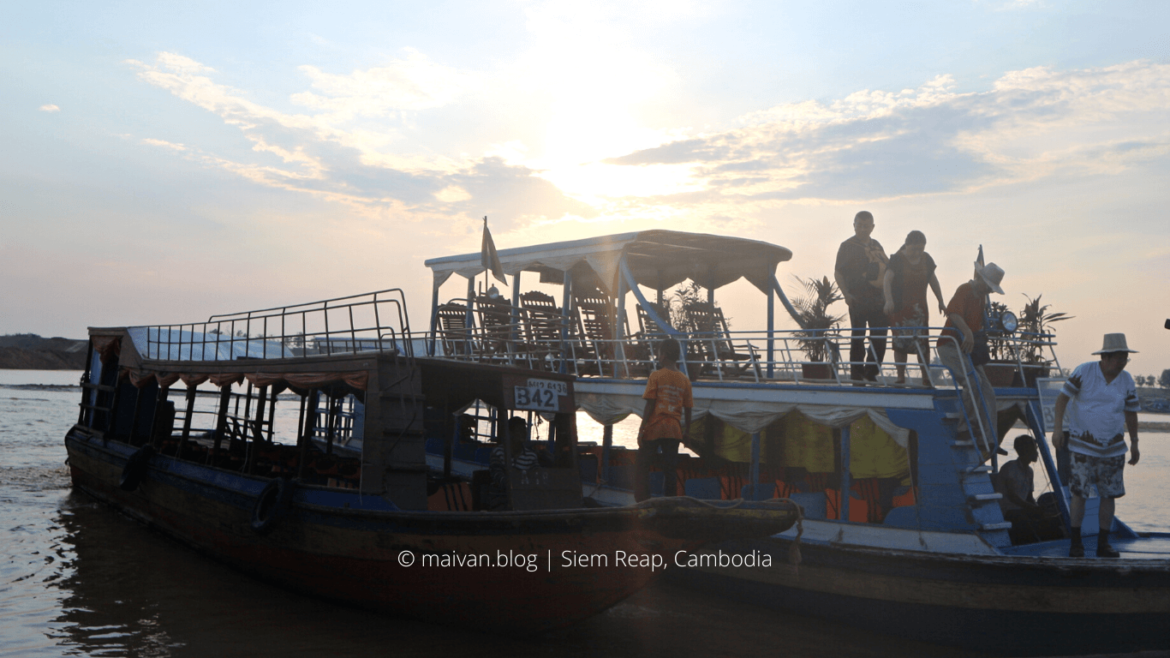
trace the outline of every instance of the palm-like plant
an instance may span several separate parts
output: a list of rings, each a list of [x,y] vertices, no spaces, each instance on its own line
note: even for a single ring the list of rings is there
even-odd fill
[[[828,353],[828,344],[824,337],[826,331],[834,328],[846,316],[830,314],[828,310],[832,304],[843,299],[835,284],[827,276],[822,279],[810,278],[806,279],[796,276],[795,278],[804,290],[804,295],[794,300],[793,305],[797,312],[802,328],[798,335],[808,337],[798,342],[810,361],[817,362],[824,361]]]
[[[1050,312],[1050,305],[1041,305],[1042,294],[1033,299],[1024,294],[1028,302],[1024,307],[1019,318],[1018,333],[1030,340],[1021,345],[1020,359],[1023,363],[1040,364],[1047,364],[1048,360],[1043,355],[1043,344],[1048,342],[1055,336],[1050,326],[1053,323],[1067,320],[1075,317],[1062,312]]]

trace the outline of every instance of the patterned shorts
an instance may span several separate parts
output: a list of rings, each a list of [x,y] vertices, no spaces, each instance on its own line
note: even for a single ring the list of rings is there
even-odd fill
[[[1071,471],[1069,484],[1070,492],[1082,498],[1089,497],[1092,485],[1096,485],[1097,495],[1101,497],[1118,498],[1125,495],[1123,472],[1125,461],[1125,455],[1108,458],[1099,458],[1071,452]]]

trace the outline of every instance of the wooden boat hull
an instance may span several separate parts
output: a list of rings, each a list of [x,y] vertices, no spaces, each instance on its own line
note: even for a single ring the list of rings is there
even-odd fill
[[[669,576],[701,589],[780,610],[832,619],[881,633],[1007,655],[1062,655],[1123,652],[1170,648],[1170,560],[1162,558],[1107,561],[1092,559],[949,554],[806,543],[799,545],[803,559],[798,568],[779,561],[771,568],[716,568],[675,570]],[[781,557],[790,551],[791,539],[774,538],[739,542],[721,548],[738,552],[755,550]],[[1138,538],[1154,542],[1170,544],[1170,536]]]
[[[399,511],[379,497],[315,487],[297,487],[287,508],[266,535],[252,529],[253,508],[268,480],[156,456],[137,491],[120,490],[119,479],[133,448],[117,442],[107,442],[75,429],[65,438],[74,486],[244,572],[291,589],[395,615],[510,634],[532,633],[568,625],[602,611],[635,592],[662,573],[662,567],[629,566],[645,559],[666,566],[674,553],[727,534],[765,536],[792,525],[795,511],[714,510],[701,504],[683,510],[661,504],[636,507],[525,512],[441,512]]]

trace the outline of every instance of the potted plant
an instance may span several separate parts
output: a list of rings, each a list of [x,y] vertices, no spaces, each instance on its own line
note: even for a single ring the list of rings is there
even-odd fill
[[[1015,327],[1005,327],[993,320],[988,335],[988,345],[991,362],[985,366],[984,370],[993,385],[999,387],[1016,385],[1034,387],[1036,378],[1048,376],[1052,361],[1044,356],[1044,348],[1050,345],[1054,335],[1049,324],[1073,318],[1064,312],[1049,312],[1050,306],[1040,304],[1042,294],[1032,299],[1025,294],[1027,302],[1018,315],[1011,314],[1005,304],[995,301],[990,302],[988,309],[988,318],[1004,318],[1005,314],[1016,320]],[[1017,364],[1021,367],[1022,373],[1017,373]]]
[[[1055,335],[1050,326],[1053,323],[1070,319],[1074,317],[1062,312],[1049,312],[1050,305],[1041,305],[1041,294],[1034,299],[1024,295],[1027,301],[1020,313],[1017,334],[1023,340],[1016,343],[1016,355],[1022,367],[1022,375],[1025,386],[1034,387],[1036,378],[1049,376],[1052,360],[1045,357],[1044,348],[1050,345]]]
[[[826,276],[819,280],[815,278],[804,279],[794,276],[804,289],[804,295],[793,302],[803,329],[796,334],[805,338],[798,342],[810,362],[802,364],[802,376],[808,379],[832,379],[832,365],[836,360],[835,345],[831,345],[825,337],[828,330],[835,329],[844,316],[830,314],[829,307],[834,303],[843,299],[835,284]],[[831,363],[824,363],[827,357]]]

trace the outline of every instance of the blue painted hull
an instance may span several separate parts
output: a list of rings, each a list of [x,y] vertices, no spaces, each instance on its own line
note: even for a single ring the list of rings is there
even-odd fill
[[[786,564],[790,541],[775,539],[734,543],[734,552],[757,550],[771,552],[775,566],[768,569],[676,569],[667,576],[708,592],[788,612],[827,618],[877,632],[1004,655],[1061,655],[1126,652],[1170,648],[1170,563],[1165,559],[1139,559],[1116,561],[1055,559],[1030,557],[942,555],[909,551],[801,544],[802,563],[795,568]]]

